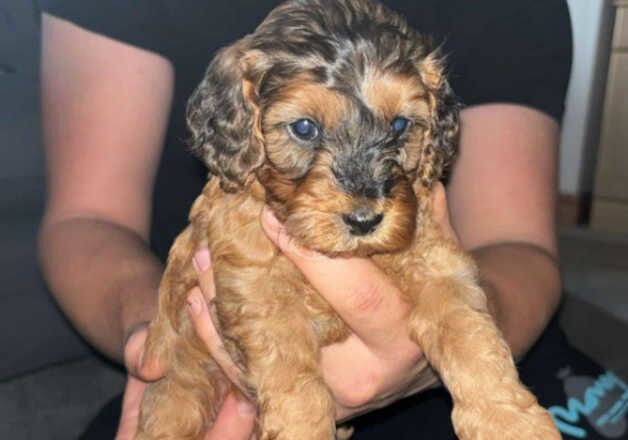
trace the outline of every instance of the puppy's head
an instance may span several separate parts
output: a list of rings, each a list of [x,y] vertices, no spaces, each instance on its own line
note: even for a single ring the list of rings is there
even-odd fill
[[[294,0],[277,7],[252,34],[219,52],[210,65],[203,80],[188,103],[187,120],[193,136],[193,149],[220,180],[223,190],[230,192],[241,191],[257,180],[265,189],[267,201],[293,237],[307,247],[329,254],[366,254],[399,250],[411,242],[416,228],[417,200],[413,187],[429,188],[442,174],[445,166],[453,156],[458,134],[458,104],[445,78],[440,55],[399,16],[378,4],[356,0]]]

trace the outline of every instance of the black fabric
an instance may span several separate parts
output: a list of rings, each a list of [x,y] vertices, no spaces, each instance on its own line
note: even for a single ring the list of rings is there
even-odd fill
[[[592,440],[614,439],[628,440],[628,429],[625,413],[628,402],[628,391],[624,382],[570,345],[554,320],[518,367],[521,379],[536,395],[541,405],[550,410],[565,440],[585,439]],[[372,415],[367,415],[355,421],[356,433],[352,440],[374,440],[388,437],[398,440],[416,439],[419,434],[423,437],[438,440],[456,440],[450,417],[452,403],[449,394],[442,388],[409,398]],[[590,399],[595,394],[597,401]],[[603,421],[606,414],[608,422]],[[584,410],[587,405],[590,410]]]
[[[518,365],[521,379],[537,396],[541,404],[552,412],[565,440],[583,439],[588,440],[628,440],[628,425],[625,414],[628,403],[628,387],[624,382],[569,345],[556,322],[552,322],[546,331],[523,361]],[[413,440],[420,438],[435,440],[456,440],[450,417],[452,406],[450,396],[442,387],[410,397],[384,409],[365,415],[351,422],[356,430],[352,440],[379,440],[387,438],[398,440]],[[88,440],[110,439],[114,436],[121,408],[121,396],[107,404],[86,430],[81,439]]]
[[[522,0],[517,2],[498,0],[388,0],[383,3],[404,14],[415,28],[442,44],[442,51],[448,55],[449,74],[453,89],[468,106],[494,102],[509,102],[533,107],[560,121],[564,108],[564,101],[571,62],[571,32],[566,0]],[[187,98],[202,77],[205,67],[217,49],[249,33],[278,2],[267,0],[234,0],[227,2],[213,2],[205,0],[188,0],[177,2],[166,0],[111,0],[96,2],[81,0],[40,0],[42,8],[49,13],[71,21],[87,29],[162,55],[172,62],[176,71],[175,95],[166,143],[155,186],[151,244],[156,253],[164,259],[175,236],[186,225],[189,206],[200,190],[205,179],[204,167],[185,150],[184,106]]]

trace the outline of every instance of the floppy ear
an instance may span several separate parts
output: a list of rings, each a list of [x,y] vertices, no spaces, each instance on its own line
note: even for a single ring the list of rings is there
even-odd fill
[[[218,177],[223,190],[233,192],[242,189],[250,182],[253,175],[252,171],[261,165],[264,159],[264,152],[259,111],[255,98],[256,90],[255,84],[257,75],[254,65],[257,54],[248,50],[249,36],[219,51],[207,69],[204,78],[188,100],[186,114],[188,126],[192,134],[191,145],[192,152],[205,162],[210,172]]]
[[[445,171],[455,157],[458,145],[460,125],[459,120],[459,112],[461,108],[461,104],[451,88],[444,74],[443,60],[438,51],[434,51],[425,58],[420,68],[423,81],[429,92],[431,116],[429,129],[426,134],[425,143],[419,164],[418,177],[423,185],[429,188],[436,181],[442,177]]]

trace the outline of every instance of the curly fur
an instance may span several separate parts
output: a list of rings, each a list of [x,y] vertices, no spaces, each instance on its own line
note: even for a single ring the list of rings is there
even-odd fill
[[[243,369],[247,386],[258,407],[257,438],[264,440],[311,439],[328,440],[336,435],[333,400],[319,369],[320,347],[345,339],[349,332],[344,323],[265,236],[259,221],[263,205],[268,203],[293,237],[303,245],[332,256],[368,255],[401,286],[403,298],[411,308],[408,330],[454,397],[453,423],[460,439],[560,439],[548,415],[519,381],[510,351],[488,313],[472,259],[443,235],[433,220],[430,191],[454,156],[459,128],[458,103],[443,73],[442,57],[397,14],[372,1],[291,0],[276,8],[253,33],[218,53],[188,104],[187,117],[192,136],[192,149],[209,167],[210,179],[191,209],[190,223],[173,244],[161,286],[158,315],[150,325],[146,351],[169,369],[165,378],[147,387],[142,404],[138,439],[199,439],[212,422],[230,384],[195,334],[185,311],[186,292],[197,282],[191,262],[196,249],[207,244],[212,255],[218,297],[212,303],[227,350]],[[320,136],[310,141],[299,140],[287,127],[299,118],[309,118],[320,127]],[[345,217],[355,212],[379,214],[381,223],[358,234]],[[404,133],[394,133],[389,123],[399,115],[410,120]]]

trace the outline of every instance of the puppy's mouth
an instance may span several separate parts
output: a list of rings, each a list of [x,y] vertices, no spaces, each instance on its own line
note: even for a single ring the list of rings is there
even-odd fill
[[[384,196],[374,197],[361,194],[352,194],[346,191],[339,191],[333,181],[311,175],[310,180],[297,187],[285,203],[278,203],[276,207],[289,235],[304,247],[332,256],[362,256],[399,251],[411,244],[414,238],[417,219],[417,198],[408,179],[399,179]]]

